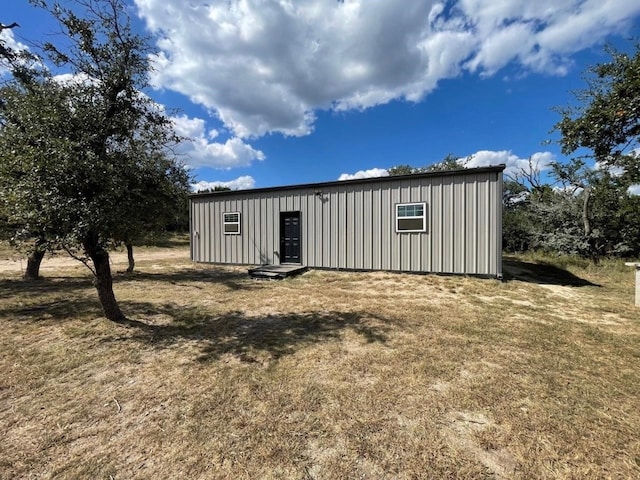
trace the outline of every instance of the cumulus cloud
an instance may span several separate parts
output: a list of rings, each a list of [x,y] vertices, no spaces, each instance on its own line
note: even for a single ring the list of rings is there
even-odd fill
[[[340,175],[338,179],[339,181],[357,179],[380,177],[388,176],[389,174],[386,169],[378,168],[373,168],[366,170],[360,170],[353,174],[344,173]]]
[[[206,166],[222,169],[228,169],[236,167],[245,167],[250,165],[256,160],[260,161],[266,158],[263,152],[255,149],[237,137],[228,138],[224,143],[212,141],[218,137],[219,132],[215,130],[206,131],[206,125],[204,120],[199,118],[192,118],[185,115],[172,117],[175,130],[178,135],[189,138],[178,147],[177,151],[185,157],[187,165],[194,168]]]
[[[598,161],[596,161],[594,165],[594,170],[601,170],[607,172],[611,175],[615,177],[621,176],[625,173],[625,169],[621,167],[604,164]]]
[[[504,171],[505,175],[514,177],[519,174],[541,173],[550,169],[550,164],[556,160],[555,154],[548,152],[537,152],[528,157],[524,158],[517,155],[508,150],[497,151],[485,150],[481,150],[458,160],[460,167],[471,168],[494,166],[502,164],[506,166]],[[345,180],[369,178],[385,176],[389,175],[388,170],[381,168],[373,168],[366,170],[361,170],[353,174],[345,173],[341,174],[338,180]]]
[[[3,28],[0,32],[0,42],[8,49],[14,52],[27,51],[29,50],[28,46],[22,43],[15,39],[14,32],[13,28]]]
[[[233,0],[221,2],[170,0],[135,0],[140,16],[151,31],[157,35],[160,52],[155,58],[154,86],[181,92],[216,115],[235,138],[244,139],[275,132],[296,136],[312,132],[317,109],[341,110],[363,109],[398,99],[418,102],[436,88],[439,81],[468,72],[485,76],[495,74],[507,65],[514,65],[522,71],[562,75],[571,67],[571,54],[602,42],[610,34],[628,31],[640,15],[640,2],[613,0],[460,0],[447,2],[436,0],[347,0],[340,2],[325,0]]]
[[[201,181],[191,185],[193,191],[196,192],[209,189],[213,189],[216,187],[226,187],[232,190],[240,190],[251,189],[255,187],[255,181],[253,177],[249,176],[241,176],[236,179],[229,181]]]
[[[640,196],[640,184],[630,185],[629,187],[627,191],[628,191],[629,195],[638,196]]]
[[[468,168],[481,167],[503,164],[507,165],[503,174],[513,177],[523,173],[528,174],[535,173],[539,173],[550,169],[551,163],[556,160],[555,155],[550,152],[537,152],[526,158],[522,158],[508,150],[496,151],[482,150],[468,156],[463,165]]]
[[[15,39],[14,34],[12,29],[8,28],[5,28],[0,31],[0,40],[4,45],[7,48],[13,51],[28,50],[28,47]]]
[[[95,86],[99,85],[98,80],[94,79],[83,73],[76,74],[68,73],[64,73],[53,76],[53,80],[59,84],[64,86],[68,86],[72,87],[77,86],[79,87],[84,86]]]
[[[5,28],[5,29],[0,30],[0,43],[7,51],[16,52],[28,52],[29,50],[28,46],[16,40],[12,29]],[[4,59],[0,61],[0,78],[8,74],[9,73],[9,69],[6,64]],[[20,62],[24,64],[28,63],[28,61],[18,60]]]

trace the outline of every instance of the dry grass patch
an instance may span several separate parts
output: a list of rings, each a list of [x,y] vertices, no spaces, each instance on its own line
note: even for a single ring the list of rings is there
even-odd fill
[[[41,282],[20,281],[19,272],[7,271],[0,278],[0,422],[5,436],[0,445],[0,478],[308,478],[631,478],[640,476],[640,415],[636,403],[640,392],[639,311],[632,306],[632,273],[616,266],[571,266],[561,279],[538,276],[530,261],[510,260],[523,279],[504,282],[458,277],[313,271],[286,281],[251,281],[242,268],[210,268],[190,264],[186,249],[141,249],[136,275],[116,275],[115,290],[125,312],[142,324],[135,328],[122,328],[103,320],[94,290],[84,271],[70,264],[60,266]],[[116,272],[126,267],[114,260]]]

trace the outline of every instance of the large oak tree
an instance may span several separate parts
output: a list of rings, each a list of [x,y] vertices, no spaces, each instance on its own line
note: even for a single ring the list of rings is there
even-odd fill
[[[50,69],[37,62],[26,68],[23,62],[15,67],[13,81],[2,87],[0,115],[0,176],[3,183],[0,198],[8,210],[11,222],[20,226],[26,236],[37,234],[47,248],[62,248],[86,264],[94,275],[99,299],[106,317],[117,322],[127,321],[115,298],[108,251],[113,242],[130,238],[145,228],[145,219],[157,212],[157,206],[181,199],[188,189],[188,176],[169,148],[178,140],[165,113],[141,92],[147,87],[150,49],[148,40],[134,33],[123,0],[77,0],[63,4],[32,0],[33,4],[48,11],[59,24],[63,36],[58,44],[51,42],[42,45],[43,56],[54,65],[55,71],[67,73],[65,77],[55,76]]]

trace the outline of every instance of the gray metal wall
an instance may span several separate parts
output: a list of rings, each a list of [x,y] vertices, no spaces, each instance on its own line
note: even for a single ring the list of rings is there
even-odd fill
[[[502,166],[459,171],[454,174],[409,176],[385,178],[363,182],[335,182],[282,189],[264,189],[196,195],[191,197],[191,256],[194,261],[203,262],[254,265],[279,263],[280,236],[279,227],[280,212],[301,211],[301,263],[309,267],[473,274],[502,276]],[[395,228],[395,204],[409,202],[426,202],[426,233],[396,233]],[[222,214],[226,212],[241,212],[241,235],[226,235],[222,234]]]

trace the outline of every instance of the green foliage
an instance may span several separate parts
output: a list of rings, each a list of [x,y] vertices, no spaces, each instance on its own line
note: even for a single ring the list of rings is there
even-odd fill
[[[505,182],[504,230],[504,243],[506,251],[524,251],[530,249],[579,256],[597,261],[605,256],[620,256],[637,257],[640,253],[640,197],[628,195],[629,186],[640,181],[640,161],[634,150],[639,147],[640,123],[640,59],[637,46],[633,57],[610,49],[611,62],[592,67],[589,71],[588,88],[575,94],[580,105],[557,109],[563,118],[555,127],[561,134],[562,152],[567,155],[580,154],[566,162],[551,165],[556,187],[533,181],[519,183],[526,191],[518,193],[509,182]]]
[[[464,168],[464,163],[461,158],[451,154],[447,154],[443,160],[439,162],[423,167],[411,167],[413,166],[403,164],[392,167],[388,170],[389,175],[393,176],[415,174],[430,172],[457,170]]]
[[[217,185],[212,188],[202,189],[204,190],[199,190],[198,193],[209,193],[227,191],[231,191],[231,188],[225,186]]]
[[[445,156],[445,158],[441,161],[427,166],[422,169],[423,172],[432,172],[443,171],[458,170],[464,167],[464,163],[461,158],[450,153]]]
[[[637,256],[640,252],[640,225],[637,218],[640,207],[640,197],[628,195],[629,182],[624,176],[614,176],[604,170],[594,170],[585,167],[582,161],[573,161],[566,164],[552,166],[557,183],[555,187],[545,184],[534,187],[511,181],[504,181],[503,245],[507,252],[524,252],[530,250],[538,250],[569,255],[577,255],[597,261],[605,256]]]
[[[388,169],[388,172],[390,176],[394,176],[407,175],[417,173],[421,173],[416,171],[417,169],[408,165],[406,165],[402,164],[404,165],[399,165],[392,167]]]
[[[73,79],[64,81],[54,78],[46,68],[14,69],[14,80],[1,87],[0,130],[0,204],[4,205],[9,221],[19,226],[22,237],[42,236],[49,248],[61,248],[93,261],[100,298],[108,318],[122,319],[113,297],[111,318],[104,303],[112,296],[107,249],[113,242],[131,240],[151,230],[158,230],[185,208],[190,179],[186,171],[172,154],[171,146],[181,139],[174,134],[170,120],[142,91],[147,85],[149,47],[146,40],[132,33],[122,0],[76,0],[73,6],[84,8],[85,17],[79,17],[75,10],[42,1],[31,2],[48,10],[61,27],[69,46],[63,50],[49,42],[44,45],[43,52],[55,65],[73,73]]]
[[[581,244],[587,246],[586,251],[578,248],[578,253],[596,259],[606,255],[628,255],[635,256],[639,254],[638,235],[640,231],[640,199],[631,196],[626,192],[631,184],[640,181],[640,159],[635,151],[640,145],[640,45],[636,45],[634,55],[619,52],[611,48],[606,49],[612,58],[609,62],[593,66],[589,71],[587,88],[577,93],[578,106],[557,109],[563,118],[554,126],[561,134],[560,144],[565,155],[577,153],[581,155],[566,163],[553,165],[554,176],[566,188],[573,187],[574,197],[564,204],[581,202],[581,210],[575,214],[582,217],[583,230]],[[595,168],[589,168],[583,160],[588,157],[598,162]],[[613,176],[611,168],[618,168],[617,174]]]
[[[639,179],[638,157],[631,152],[640,146],[640,57],[638,53],[639,45],[636,45],[635,54],[631,56],[609,48],[611,62],[595,65],[589,70],[588,87],[577,93],[576,97],[581,105],[574,107],[558,108],[562,118],[555,127],[561,134],[562,152],[569,156],[581,148],[588,149],[592,157],[603,165],[622,167],[637,180]]]
[[[148,47],[143,39],[131,33],[128,22],[123,18],[122,3],[118,1],[91,2],[92,9],[87,18],[80,18],[71,10],[54,5],[51,10],[75,48],[65,53],[49,42],[43,48],[56,65],[70,67],[76,76],[73,81],[60,82],[45,71],[32,71],[29,78],[18,78],[0,90],[4,103],[1,113],[3,127],[0,137],[0,154],[4,159],[0,174],[8,187],[2,191],[3,201],[10,209],[11,220],[21,225],[24,233],[44,232],[48,241],[66,247],[76,244],[89,234],[98,236],[101,247],[106,247],[109,241],[135,238],[142,233],[163,228],[178,215],[178,210],[186,207],[189,178],[185,170],[173,157],[168,147],[177,141],[168,119],[141,91],[146,85]]]
[[[10,223],[9,225],[8,216],[4,208],[0,204],[0,241],[7,241],[11,237],[12,233],[12,229]]]
[[[591,181],[590,186],[592,190],[592,203],[590,212],[593,228],[591,234],[598,255],[637,256],[640,252],[640,197],[628,195],[629,180],[624,176],[613,176],[607,172],[603,172]]]
[[[534,241],[533,234],[535,222],[535,218],[529,204],[529,191],[524,185],[513,180],[505,180],[503,184],[503,247],[506,252],[523,252],[529,250],[532,246]]]

